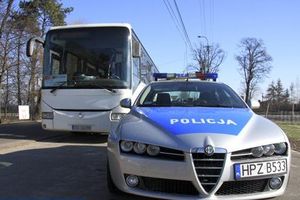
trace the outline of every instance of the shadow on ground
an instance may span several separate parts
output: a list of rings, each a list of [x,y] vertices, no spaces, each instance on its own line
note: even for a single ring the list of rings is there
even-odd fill
[[[104,135],[92,133],[75,133],[59,131],[48,131],[41,128],[41,123],[37,122],[22,122],[24,123],[4,124],[0,125],[0,140],[30,140],[42,142],[43,141],[52,142],[77,143],[98,144],[107,142],[107,135]]]
[[[84,146],[72,145],[53,148],[27,150],[5,154],[0,156],[0,200],[17,200],[21,199],[36,200],[97,200],[101,199],[106,200],[126,200],[131,199],[135,200],[142,199],[147,200],[144,198],[128,195],[121,196],[110,194],[106,186],[106,147]]]

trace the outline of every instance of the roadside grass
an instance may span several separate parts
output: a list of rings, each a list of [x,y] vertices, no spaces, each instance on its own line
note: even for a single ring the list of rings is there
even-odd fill
[[[293,150],[298,151],[300,152],[300,124],[294,124],[283,122],[276,122],[282,129],[287,135],[289,139],[291,146]]]
[[[276,122],[282,129],[287,135],[290,139],[296,140],[300,140],[300,124],[292,124],[281,122]]]

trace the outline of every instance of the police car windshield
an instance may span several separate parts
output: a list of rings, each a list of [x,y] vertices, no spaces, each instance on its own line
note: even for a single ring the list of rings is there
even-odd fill
[[[228,86],[224,84],[220,84],[212,82],[189,81],[175,82],[171,81],[169,82],[156,82],[149,85],[143,92],[137,102],[137,106],[150,107],[169,107],[173,106],[186,107],[216,107],[239,108],[248,108],[245,104],[233,90]]]

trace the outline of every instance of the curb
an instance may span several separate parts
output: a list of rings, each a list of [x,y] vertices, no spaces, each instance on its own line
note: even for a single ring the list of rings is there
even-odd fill
[[[40,124],[41,120],[21,120],[19,121],[2,121],[0,124],[1,125],[13,124],[24,123],[30,123],[39,122]]]

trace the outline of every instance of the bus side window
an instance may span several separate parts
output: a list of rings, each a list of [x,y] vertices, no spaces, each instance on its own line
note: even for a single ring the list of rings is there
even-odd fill
[[[140,59],[138,58],[133,58],[133,92],[136,89],[140,81],[140,68],[139,70],[140,63]]]

